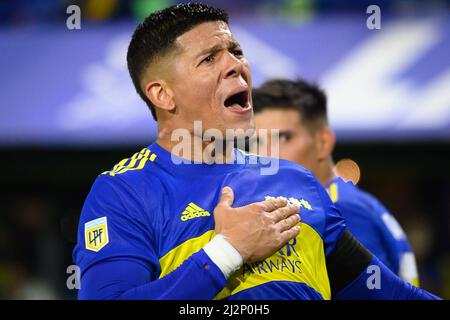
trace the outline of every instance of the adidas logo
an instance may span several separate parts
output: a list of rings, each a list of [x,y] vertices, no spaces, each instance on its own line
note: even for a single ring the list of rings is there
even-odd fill
[[[194,218],[206,216],[210,216],[210,213],[202,208],[191,202],[185,209],[183,212],[181,218],[180,216],[181,221],[186,221]]]

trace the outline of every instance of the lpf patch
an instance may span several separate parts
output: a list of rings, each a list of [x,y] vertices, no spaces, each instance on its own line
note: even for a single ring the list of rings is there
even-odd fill
[[[107,217],[102,217],[89,222],[85,223],[85,239],[86,249],[91,250],[97,252],[103,248],[109,241],[107,223]]]

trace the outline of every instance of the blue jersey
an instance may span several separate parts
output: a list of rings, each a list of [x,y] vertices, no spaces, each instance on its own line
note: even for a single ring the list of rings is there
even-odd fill
[[[259,157],[235,150],[237,160],[232,164],[186,164],[169,152],[154,143],[133,156],[118,163],[113,169],[102,174],[97,178],[83,207],[78,230],[78,241],[73,254],[74,260],[81,270],[83,290],[83,277],[92,266],[105,264],[117,260],[134,261],[142,267],[142,277],[132,281],[142,284],[166,277],[191,256],[203,248],[214,236],[214,221],[213,212],[224,186],[229,186],[234,190],[235,198],[233,208],[264,200],[267,197],[284,197],[300,206],[301,233],[270,257],[260,262],[246,264],[231,276],[225,284],[215,295],[215,299],[331,299],[331,294],[326,262],[345,226],[344,220],[331,201],[326,191],[310,172],[291,162],[280,159],[278,172],[273,175],[261,175],[261,168],[265,166]],[[192,277],[185,277],[185,288],[200,286],[193,273]],[[132,273],[129,277],[138,277]]]
[[[403,279],[417,286],[419,285],[417,269],[414,256],[405,234],[397,221],[381,203],[372,195],[362,190],[350,182],[346,182],[340,178],[335,178],[329,184],[327,189],[333,202],[345,219],[347,227],[351,232],[363,245],[383,262],[386,266]]]

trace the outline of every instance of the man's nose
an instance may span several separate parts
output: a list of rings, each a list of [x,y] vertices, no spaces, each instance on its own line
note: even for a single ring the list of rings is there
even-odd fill
[[[229,78],[236,77],[242,74],[243,70],[243,62],[231,53],[229,51],[226,55],[226,67],[224,75],[225,78]]]

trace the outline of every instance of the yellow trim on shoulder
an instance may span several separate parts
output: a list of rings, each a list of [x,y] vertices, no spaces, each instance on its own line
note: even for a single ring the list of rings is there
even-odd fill
[[[243,267],[231,276],[226,287],[214,298],[217,299],[222,299],[235,294],[243,290],[250,289],[263,284],[275,281],[286,281],[304,283],[318,292],[324,299],[329,300],[331,297],[331,293],[326,266],[325,255],[322,238],[313,228],[304,223],[299,223],[301,230],[300,234],[273,255],[263,261],[244,265]],[[159,260],[161,268],[160,278],[174,270],[193,254],[201,249],[212,239],[215,234],[214,230],[210,230],[202,235],[188,240],[171,250]]]
[[[338,184],[333,182],[327,190],[332,201],[334,203],[338,202],[339,198],[338,189]]]
[[[117,169],[117,174],[123,173],[130,169],[135,167],[138,160],[142,159],[142,158],[150,152],[148,149],[144,149],[137,153],[136,153],[131,157],[129,162],[128,165],[124,166],[120,167],[122,168]]]
[[[112,170],[103,172],[102,174],[109,174],[110,176],[114,176],[117,174],[122,174],[128,171],[139,170],[143,169],[148,160],[152,162],[156,159],[156,154],[152,153],[149,149],[145,148],[140,151],[141,152],[136,153],[130,158],[123,159],[119,163],[114,166]],[[128,162],[126,166],[125,164]]]

